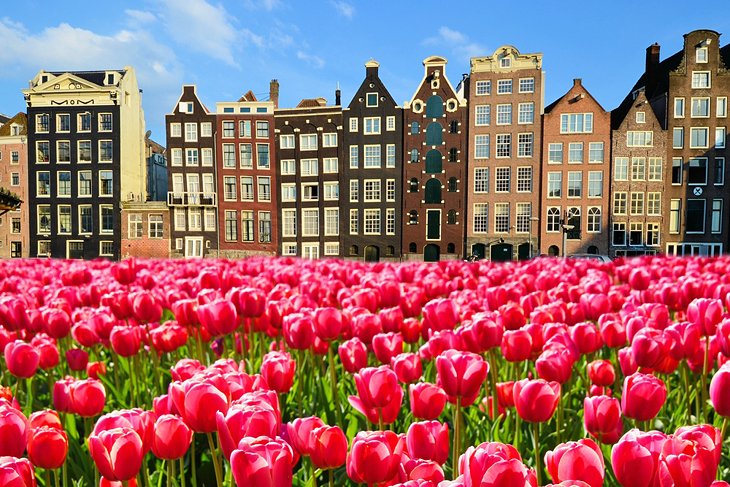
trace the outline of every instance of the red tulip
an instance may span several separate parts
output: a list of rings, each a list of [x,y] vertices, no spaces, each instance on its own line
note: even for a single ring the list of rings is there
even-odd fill
[[[46,308],[41,311],[42,318],[45,323],[45,331],[50,337],[58,339],[67,336],[71,330],[71,319],[68,313],[62,309],[54,308]]]
[[[157,327],[150,329],[149,334],[153,346],[157,351],[162,352],[170,353],[185,345],[188,340],[188,334],[185,328],[173,321],[171,321]]]
[[[372,341],[372,348],[377,359],[383,364],[390,364],[392,358],[403,352],[403,337],[398,333],[380,333],[373,336]]]
[[[337,426],[322,426],[311,431],[312,441],[311,461],[316,468],[325,469],[331,469],[340,467],[345,463],[348,447],[348,441],[343,431]]]
[[[117,428],[131,428],[138,434],[142,441],[144,454],[150,450],[154,434],[154,420],[153,413],[139,409],[132,409],[130,410],[116,410],[100,417],[94,426],[93,433],[98,434],[102,431]]]
[[[50,427],[62,430],[63,428],[60,418],[57,412],[53,410],[47,409],[32,413],[28,419],[30,428]]]
[[[111,271],[113,276],[116,281],[123,285],[130,285],[136,278],[137,269],[135,260],[132,258],[128,258],[111,266]]]
[[[7,404],[0,403],[0,457],[4,456],[21,457],[26,447],[27,442],[29,425],[27,419],[22,412]]]
[[[302,313],[293,313],[284,317],[283,324],[283,332],[287,345],[291,348],[297,350],[307,350],[313,345],[315,336],[314,329],[314,324],[311,317]]]
[[[42,426],[31,429],[28,439],[28,456],[34,466],[46,469],[56,469],[61,467],[66,459],[68,448],[68,439],[66,433],[62,430],[54,427],[46,426]]]
[[[100,375],[106,375],[107,371],[106,370],[106,366],[104,362],[89,362],[86,367],[86,373],[89,378],[98,379]]]
[[[621,417],[621,409],[618,399],[600,395],[584,398],[584,423],[586,431],[596,438],[600,442],[606,444],[613,444],[617,442],[623,431],[623,423]]]
[[[497,487],[506,486],[527,486],[529,475],[527,467],[523,464],[519,453],[513,446],[494,442],[496,443],[483,443],[476,447],[469,447],[459,460],[459,473],[463,475],[464,486],[472,487],[481,486],[492,486]]]
[[[553,482],[561,482],[569,480],[574,480],[584,481],[592,487],[602,487],[604,478],[604,471],[603,456],[597,444],[589,439],[576,440],[558,445],[555,449],[546,453],[545,458],[545,464]]]
[[[64,379],[60,379],[54,383],[53,392],[52,391],[53,405],[54,409],[60,412],[72,412],[70,385],[76,381],[71,377],[67,377]]]
[[[144,323],[149,323],[159,321],[162,315],[162,307],[159,302],[155,299],[154,295],[146,291],[140,291],[131,296],[130,295],[133,314],[137,321]]]
[[[243,438],[230,457],[231,467],[235,481],[238,486],[277,487],[292,485],[293,453],[290,446],[282,439],[258,438]]]
[[[535,362],[536,369],[539,377],[547,381],[554,381],[563,384],[569,380],[572,374],[572,370],[575,360],[566,347],[553,347],[542,352]]]
[[[229,403],[228,397],[210,382],[200,382],[193,379],[180,383],[174,382],[170,384],[169,395],[173,404],[185,422],[194,432],[209,433],[216,430],[216,414],[219,410],[224,414],[228,411]]]
[[[141,346],[141,337],[138,328],[121,325],[113,327],[110,337],[110,340],[113,351],[117,354],[124,357],[131,357],[137,354]]]
[[[230,460],[230,456],[244,437],[263,437],[273,438],[277,436],[280,427],[278,414],[269,407],[257,405],[233,404],[225,414],[220,411],[216,413],[216,422],[221,448],[225,456]]]
[[[631,270],[628,281],[632,289],[640,291],[646,290],[648,288],[651,281],[651,277],[649,273],[642,267],[636,267]]]
[[[572,340],[576,345],[581,354],[587,354],[597,352],[603,345],[603,340],[599,330],[594,323],[588,322],[581,322],[569,328],[569,332]]]
[[[427,330],[437,331],[449,329],[453,331],[459,319],[458,307],[454,301],[450,299],[440,298],[428,302],[424,305],[422,310],[423,318],[423,328],[424,332]]]
[[[279,393],[285,393],[289,391],[293,384],[294,376],[296,369],[296,363],[287,352],[268,352],[263,359],[261,367],[261,374],[265,380],[269,388]]]
[[[698,298],[689,303],[687,310],[687,320],[699,326],[704,336],[715,335],[716,329],[722,318],[723,310],[723,306],[722,301],[718,299]]]
[[[557,407],[560,396],[561,387],[559,383],[555,382],[547,382],[541,379],[534,380],[524,379],[519,381],[515,382],[513,390],[515,405],[517,412],[522,419],[531,422],[546,422],[551,418]]]
[[[465,325],[459,329],[460,335],[468,350],[475,353],[483,353],[501,345],[504,329],[503,325],[495,321],[492,316],[485,313],[479,313],[472,316],[472,320],[470,324]]]
[[[170,368],[170,371],[173,381],[178,382],[182,382],[193,377],[196,373],[204,370],[204,368],[198,360],[192,359],[180,359],[174,366]]]
[[[235,305],[231,302],[226,300],[218,300],[204,304],[200,304],[197,308],[197,318],[204,329],[212,336],[223,336],[232,332],[238,328],[239,324],[238,317]]]
[[[634,358],[633,353],[631,347],[626,347],[618,350],[618,359],[620,368],[623,375],[626,376],[630,375],[638,371],[638,366]]]
[[[318,417],[312,416],[304,418],[295,418],[292,422],[285,425],[289,442],[295,451],[300,455],[305,456],[309,456],[314,448],[314,438],[311,434],[312,431],[320,427],[324,426],[324,422]]]
[[[650,432],[642,432],[636,429],[632,429],[623,436],[612,448],[611,461],[614,475],[622,487],[656,487],[660,486],[658,473],[659,467],[659,459],[666,436],[662,433],[654,431]]]
[[[381,421],[386,424],[390,424],[397,418],[403,396],[403,391],[398,382],[396,374],[387,366],[381,366],[376,368],[371,367],[362,369],[359,373],[354,374],[355,384],[358,392],[358,396],[349,396],[349,401],[352,406],[367,417],[372,422],[376,423]]]
[[[20,340],[7,343],[4,350],[5,362],[9,372],[17,378],[29,378],[34,375],[38,367],[40,360],[40,355],[36,348],[29,344]]]
[[[339,309],[331,307],[324,308],[317,308],[314,314],[314,325],[316,334],[324,341],[330,341],[335,339],[339,336],[343,326],[343,318],[342,313]]]
[[[74,348],[66,351],[66,359],[69,365],[69,368],[73,371],[78,371],[85,370],[88,363],[89,357],[89,353],[82,349]]]
[[[497,394],[498,404],[505,409],[515,407],[515,401],[513,391],[515,382],[512,381],[497,383]]]
[[[403,443],[393,431],[377,432],[360,432],[354,437],[346,462],[346,468],[349,479],[357,483],[366,483],[370,485],[387,481],[395,476],[403,449]]]
[[[514,302],[510,302],[499,307],[497,316],[499,324],[502,325],[505,330],[516,330],[525,325],[526,321],[525,313],[522,307]]]
[[[379,310],[378,313],[384,332],[397,332],[402,331],[404,316],[402,309],[398,306]],[[404,335],[404,341],[409,342],[408,339]]]
[[[71,412],[83,417],[93,417],[99,415],[103,410],[106,399],[106,392],[104,386],[100,381],[93,379],[86,379],[72,382],[69,386],[70,408]]]
[[[530,334],[526,329],[522,328],[522,329],[504,332],[501,347],[502,354],[507,361],[512,362],[519,362],[529,359],[532,349],[532,338]]]
[[[462,406],[469,406],[475,401],[486,378],[490,366],[479,355],[469,352],[463,352],[455,350],[448,350],[437,356],[436,365],[438,376],[438,383],[444,390],[449,397],[449,401],[455,404],[458,399]]]
[[[440,423],[437,421],[425,421],[423,422],[415,422],[411,424],[406,435],[406,441],[408,452],[411,457],[416,458],[433,461],[440,465],[444,464],[448,458],[449,454],[449,434],[448,425]]]
[[[657,377],[651,375],[639,373],[635,373],[625,378],[623,387],[622,398],[622,411],[625,416],[636,420],[645,421],[652,419],[657,415],[666,400],[667,392],[666,387],[663,381]]]
[[[125,481],[136,477],[142,465],[143,453],[142,441],[138,434],[131,428],[116,428],[103,431],[97,434],[92,433],[88,439],[88,443],[90,454],[102,476],[108,480],[117,481]]]
[[[11,456],[0,456],[0,485],[10,487],[36,487],[36,482],[34,468],[30,461],[24,458],[18,458]]]
[[[391,359],[391,367],[401,383],[406,384],[415,382],[422,376],[422,366],[421,361],[418,355],[414,353],[401,353]]]
[[[730,366],[726,365],[722,367],[714,374],[710,384],[709,393],[713,407],[718,414],[725,417],[730,417]]]
[[[57,366],[60,361],[60,356],[58,348],[53,340],[44,335],[36,335],[31,343],[39,353],[39,361],[38,366],[44,370],[49,370]],[[44,339],[38,340],[39,336],[47,337]]]
[[[154,434],[151,445],[151,449],[156,457],[166,460],[176,460],[182,458],[190,447],[192,440],[192,431],[183,421],[180,417],[167,414],[158,417],[154,425]]]
[[[700,425],[685,426],[678,428],[673,436],[676,439],[693,443],[696,452],[703,450],[708,452],[714,457],[714,461],[705,465],[706,468],[717,469],[721,459],[721,453],[723,440],[721,430],[709,424],[698,424]]]
[[[425,420],[434,420],[440,415],[444,408],[448,397],[441,387],[427,382],[419,382],[409,386],[409,401],[413,416],[418,419]]]
[[[719,457],[707,446],[715,446],[709,439],[699,438],[695,441],[670,435],[663,444],[660,456],[659,475],[661,485],[684,486],[709,486],[715,478],[717,472]]]
[[[615,381],[615,371],[612,363],[607,360],[594,360],[587,365],[588,377],[592,384],[605,387],[612,386]]]

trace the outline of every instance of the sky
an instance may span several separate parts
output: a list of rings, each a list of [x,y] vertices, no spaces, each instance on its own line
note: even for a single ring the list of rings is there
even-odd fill
[[[514,45],[521,53],[542,53],[545,76],[545,106],[569,90],[574,78],[582,78],[584,85],[607,111],[616,107],[643,71],[646,47],[658,41],[662,60],[682,48],[683,34],[702,28],[721,32],[721,45],[730,44],[730,0],[709,0],[692,10],[690,1],[662,0],[524,0],[520,2],[407,0],[107,0],[103,2],[28,0],[4,3],[0,17],[0,112],[10,116],[25,109],[22,91],[39,70],[58,71],[119,69],[128,65],[134,66],[143,95],[146,124],[154,140],[165,144],[164,117],[173,108],[185,84],[196,84],[198,94],[211,111],[218,101],[235,101],[250,89],[261,99],[267,99],[270,79],[280,81],[280,107],[294,107],[302,98],[324,97],[332,104],[338,84],[342,91],[342,103],[347,106],[365,76],[365,63],[372,58],[380,63],[380,78],[399,104],[411,98],[423,76],[422,60],[434,54],[448,58],[446,74],[454,86],[469,69],[469,57],[491,55],[500,45]]]

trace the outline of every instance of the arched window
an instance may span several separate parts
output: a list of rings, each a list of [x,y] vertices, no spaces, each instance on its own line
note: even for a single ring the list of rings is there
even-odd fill
[[[349,249],[349,255],[358,255],[359,251],[359,250],[357,245],[351,245]]]
[[[419,190],[419,184],[418,179],[414,177],[415,178],[411,178],[409,188],[410,192],[418,192]]]
[[[417,246],[415,242],[411,242],[410,244],[409,242],[409,251],[410,253],[414,253],[417,252]]]
[[[450,133],[454,134],[458,133],[458,121],[454,120],[452,120],[449,125],[450,127]]]
[[[456,177],[450,177],[448,181],[448,192],[456,192],[457,190],[457,181],[458,181]]]
[[[449,162],[457,162],[458,156],[458,152],[457,148],[453,147],[449,149]]]
[[[447,246],[447,253],[455,253],[455,244],[453,243],[448,243]]]
[[[410,161],[411,163],[415,163],[419,162],[419,151],[416,149],[412,149],[410,152]]]
[[[385,251],[385,255],[389,256],[393,256],[394,254],[395,249],[394,246],[390,245],[392,246],[387,246]]]
[[[597,255],[598,253],[598,249],[596,246],[592,245],[588,247],[587,252],[588,254]]]
[[[587,218],[587,232],[592,233],[599,233],[601,230],[601,209],[598,207],[592,207],[588,209]]]
[[[457,215],[456,210],[453,210],[453,209],[448,211],[447,216],[447,224],[452,224],[450,225],[456,224],[457,220]]]
[[[411,224],[417,224],[418,222],[418,214],[417,210],[410,210],[409,215],[409,219],[408,223]]]
[[[432,149],[427,152],[426,156],[425,169],[426,173],[433,174],[438,174],[442,172],[442,155],[438,150]]]
[[[428,125],[426,132],[426,145],[432,146],[441,145],[443,142],[443,128],[439,122],[433,122]]]
[[[566,229],[567,239],[581,239],[581,207],[569,207],[567,213],[567,220],[566,224],[573,227],[570,229]]]
[[[429,204],[440,203],[442,199],[441,194],[441,184],[439,180],[435,178],[431,178],[433,179],[429,179],[425,186],[425,203]]]
[[[560,208],[552,207],[547,209],[547,232],[560,232]]]
[[[426,111],[426,118],[437,118],[442,117],[444,112],[443,101],[441,97],[437,95],[433,95],[427,100]]]
[[[554,257],[558,256],[559,254],[559,250],[558,246],[554,245],[551,245],[548,249],[548,255]]]
[[[419,123],[416,121],[415,121],[411,123],[411,134],[418,134],[420,130]]]

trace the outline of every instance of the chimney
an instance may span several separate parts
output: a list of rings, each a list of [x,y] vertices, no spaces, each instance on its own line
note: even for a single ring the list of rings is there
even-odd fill
[[[650,97],[657,82],[658,74],[658,67],[660,63],[660,45],[656,42],[646,49],[646,54],[645,75],[646,79],[645,84],[645,90],[647,94],[647,97]]]
[[[373,59],[371,59],[365,64],[366,68],[366,77],[371,78],[373,78],[378,77],[378,73],[379,63]]]
[[[573,86],[576,87],[582,86],[582,79],[580,78],[574,78],[573,81]]]
[[[335,105],[337,106],[341,105],[341,91],[338,86],[335,92]]]
[[[269,100],[273,102],[276,110],[278,108],[279,100],[279,82],[275,79],[270,80]]]

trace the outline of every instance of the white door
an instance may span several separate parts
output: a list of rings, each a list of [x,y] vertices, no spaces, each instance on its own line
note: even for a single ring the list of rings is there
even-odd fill
[[[313,244],[302,244],[302,257],[306,259],[319,259],[319,243]]]
[[[203,237],[185,237],[185,258],[203,258]]]

